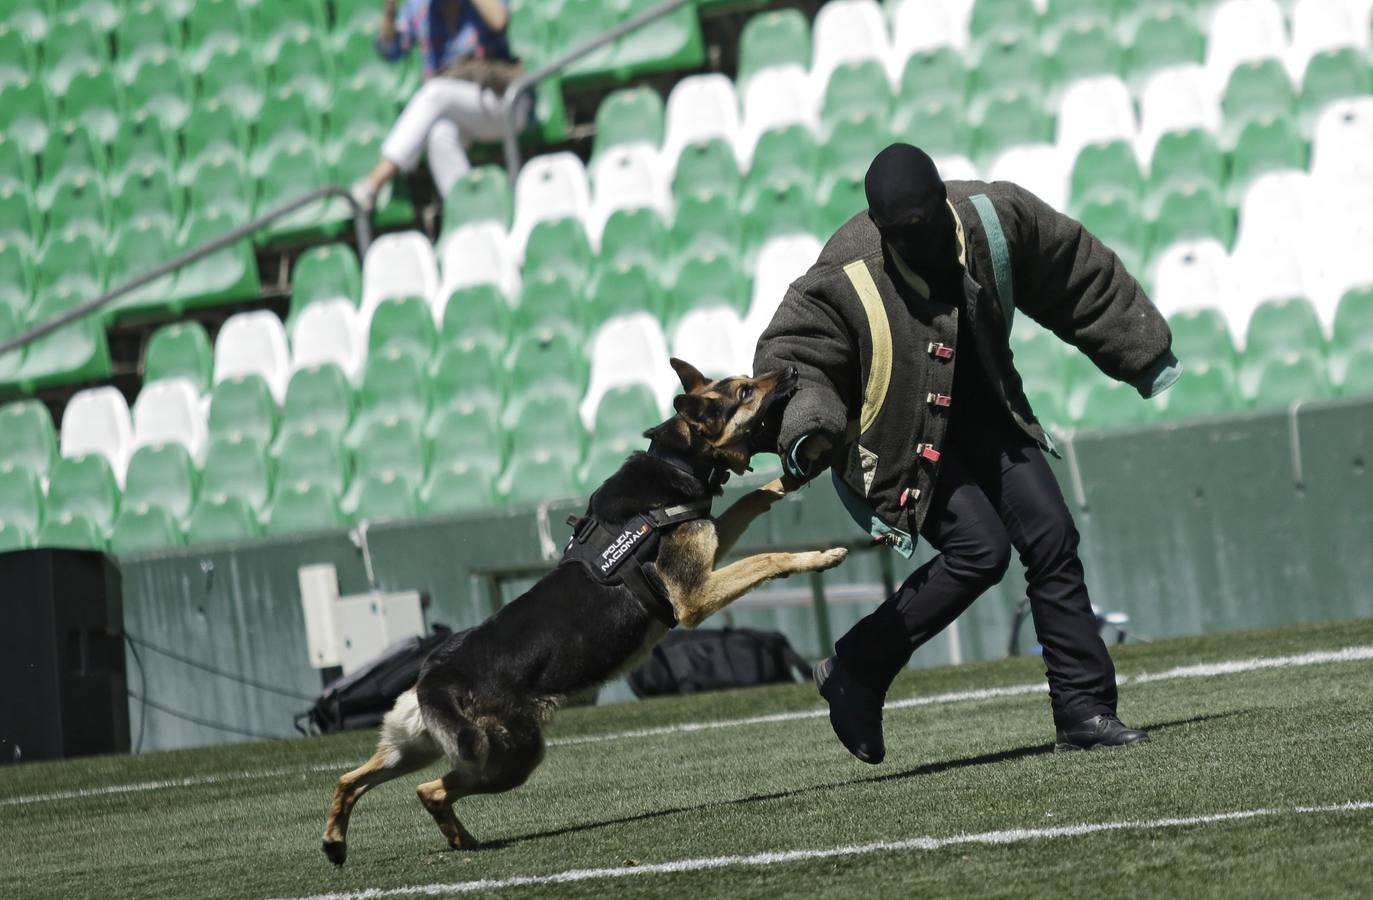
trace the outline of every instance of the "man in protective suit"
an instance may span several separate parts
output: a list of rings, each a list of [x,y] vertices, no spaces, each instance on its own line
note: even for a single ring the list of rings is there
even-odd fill
[[[1119,722],[1113,663],[1101,638],[1086,587],[1073,518],[1042,452],[1055,449],[1027,402],[1007,341],[1014,312],[1024,313],[1088,355],[1101,371],[1151,397],[1172,384],[1180,373],[1166,322],[1115,254],[1077,223],[1011,183],[943,182],[929,156],[911,145],[893,144],[876,156],[865,177],[868,207],[835,232],[810,270],[793,283],[755,350],[755,372],[797,367],[801,384],[779,416],[776,447],[790,483],[800,484],[831,468],[836,489],[849,512],[871,535],[909,558],[919,533],[941,552],[911,575],[897,592],[836,642],[836,653],[815,668],[836,736],[853,755],[872,764],[884,759],[881,712],[886,689],[914,652],[1005,576],[1013,547],[1026,567],[1032,615],[1046,667],[1059,750],[1145,742],[1147,733]]]

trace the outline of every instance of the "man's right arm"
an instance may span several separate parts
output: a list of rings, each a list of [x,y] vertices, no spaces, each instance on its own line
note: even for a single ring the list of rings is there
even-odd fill
[[[389,61],[399,60],[409,51],[411,44],[408,28],[397,27],[397,0],[385,0],[381,22],[376,43],[379,54]]]

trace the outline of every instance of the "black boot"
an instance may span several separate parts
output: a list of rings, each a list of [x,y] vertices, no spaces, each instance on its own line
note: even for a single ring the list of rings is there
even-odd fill
[[[882,730],[882,712],[883,698],[853,678],[840,664],[836,656],[819,661],[814,670],[814,679],[820,694],[828,702],[830,723],[836,735],[847,750],[864,763],[875,764],[882,762],[885,752]]]
[[[1128,728],[1114,715],[1106,714],[1095,716],[1066,728],[1057,728],[1056,752],[1094,749],[1102,747],[1117,747],[1147,742],[1150,738],[1145,730]]]

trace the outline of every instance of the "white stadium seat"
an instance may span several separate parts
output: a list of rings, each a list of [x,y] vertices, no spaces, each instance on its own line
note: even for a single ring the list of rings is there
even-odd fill
[[[313,302],[297,315],[290,326],[291,372],[326,363],[335,363],[352,380],[356,381],[367,359],[367,330],[362,327],[357,310],[347,300],[338,299]]]
[[[890,53],[886,22],[881,9],[876,0],[830,0],[821,6],[815,18],[812,31],[812,59],[810,69],[814,95],[818,96],[822,94],[834,69],[844,63],[871,59],[887,65]]]
[[[1153,290],[1151,298],[1161,313],[1168,316],[1180,311],[1206,307],[1223,306],[1228,292],[1228,260],[1225,247],[1212,238],[1175,242],[1163,250],[1153,262]]]
[[[1093,143],[1117,140],[1134,141],[1139,131],[1133,100],[1127,86],[1118,76],[1104,75],[1074,81],[1065,89],[1060,102],[1055,143],[1067,159],[1074,161],[1082,148]]]
[[[1198,128],[1217,134],[1221,123],[1221,112],[1215,88],[1200,65],[1184,64],[1162,69],[1152,75],[1146,83],[1141,98],[1140,132],[1135,144],[1136,154],[1142,166],[1147,166],[1159,137],[1170,131]]]
[[[1282,7],[1274,0],[1226,0],[1213,10],[1208,35],[1205,69],[1218,96],[1234,68],[1241,63],[1259,59],[1285,57],[1288,45]]]
[[[370,322],[372,311],[382,300],[412,296],[432,297],[439,287],[439,276],[432,243],[418,230],[382,235],[372,242],[365,255],[362,267],[362,301],[360,310],[362,321]]]
[[[1354,10],[1336,0],[1298,0],[1291,9],[1292,25],[1292,40],[1285,58],[1289,73],[1295,81],[1300,82],[1310,60],[1314,55],[1327,50],[1349,46],[1367,48],[1369,40],[1369,24],[1367,18],[1356,18]]]
[[[518,264],[511,254],[506,233],[498,222],[485,221],[471,223],[455,229],[442,239],[440,247],[440,286],[430,299],[436,322],[442,323],[443,311],[453,291],[466,287],[483,284],[495,284],[512,304],[520,289],[520,273]]]
[[[818,133],[819,127],[818,105],[805,71],[796,65],[768,67],[755,74],[745,90],[743,101],[743,122],[736,144],[736,153],[741,169],[748,171],[759,137],[766,131],[793,125],[800,125]]]
[[[1373,96],[1337,101],[1325,107],[1317,120],[1312,145],[1311,170],[1314,177],[1330,181],[1365,182],[1373,181]]]
[[[588,221],[588,234],[593,248],[599,248],[601,236],[606,222],[616,210],[650,208],[657,211],[664,221],[670,221],[673,207],[670,182],[662,170],[657,149],[648,143],[632,143],[613,147],[600,154],[592,163],[590,173],[593,195],[591,212]]]
[[[978,180],[981,176],[975,164],[967,157],[958,155],[936,157],[934,160],[937,170],[943,180]]]
[[[1067,207],[1072,158],[1064,156],[1056,146],[1048,144],[1031,144],[1010,147],[998,155],[989,168],[988,180],[1013,182],[1030,191],[1056,210],[1064,211]]]
[[[945,46],[964,51],[969,43],[968,21],[966,16],[961,17],[939,0],[900,0],[894,10],[892,20],[893,35],[890,56],[890,71],[900,73],[911,54]]]
[[[74,394],[64,410],[60,431],[60,453],[64,457],[98,454],[105,456],[110,464],[116,479],[122,488],[128,463],[133,451],[133,435],[130,411],[122,394],[113,387],[106,386],[83,390]]]
[[[285,332],[280,320],[268,310],[235,314],[225,322],[217,336],[214,349],[214,383],[240,375],[255,374],[262,376],[279,406],[284,400],[286,387],[291,373],[291,361]]]
[[[1303,273],[1303,263],[1300,245],[1267,246],[1258,243],[1248,244],[1241,241],[1237,243],[1229,259],[1228,270],[1227,295],[1221,307],[1231,331],[1237,347],[1242,349],[1249,322],[1256,307],[1264,301],[1308,295],[1308,285]]]
[[[1255,248],[1264,247],[1280,248],[1293,246],[1303,241],[1312,216],[1312,178],[1304,172],[1296,170],[1267,172],[1258,177],[1247,187],[1241,200],[1236,241]]]
[[[529,234],[539,222],[564,218],[576,218],[585,223],[591,206],[589,185],[584,165],[576,155],[566,151],[534,157],[526,163],[516,179],[514,195],[514,219],[509,238],[511,251],[515,258],[522,261]]]
[[[610,390],[632,384],[644,384],[652,390],[661,409],[666,409],[676,388],[678,381],[670,366],[665,337],[656,318],[649,313],[637,312],[612,317],[598,329],[591,342],[591,368],[588,388],[578,411],[588,431],[594,427],[596,412],[602,397]]]
[[[719,378],[751,372],[754,343],[749,341],[744,323],[735,310],[725,305],[692,310],[684,316],[674,329],[672,337],[672,356],[692,362],[708,378]]]
[[[133,449],[171,443],[180,443],[198,465],[203,465],[208,437],[208,431],[204,407],[194,384],[186,378],[168,378],[145,385],[136,399],[132,411]]]
[[[682,149],[688,144],[722,138],[733,147],[737,143],[740,126],[739,103],[732,80],[723,74],[713,73],[686,77],[676,84],[667,100],[665,116],[665,135],[661,152],[662,170],[670,175],[674,172]]]
[[[766,327],[783,298],[789,285],[807,271],[815,262],[822,248],[821,242],[811,234],[798,233],[770,238],[761,246],[756,257],[751,302],[744,320],[746,342],[751,346]]]

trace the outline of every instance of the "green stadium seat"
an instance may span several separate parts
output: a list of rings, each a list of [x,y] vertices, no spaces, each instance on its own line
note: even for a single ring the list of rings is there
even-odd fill
[[[26,41],[36,47],[40,46],[47,35],[50,27],[50,21],[55,15],[55,9],[51,3],[32,3],[30,4],[7,4],[7,26],[22,35]]]
[[[313,103],[328,109],[332,97],[334,78],[333,57],[324,44],[322,32],[290,30],[277,40],[268,82],[275,88],[285,88],[301,93]],[[270,4],[265,5],[287,7],[295,4]]]
[[[595,411],[594,430],[595,442],[642,443],[641,436],[644,431],[661,421],[662,417],[655,395],[645,384],[632,384],[608,390],[602,397]]]
[[[10,460],[0,461],[0,521],[22,528],[23,532],[30,535],[37,532],[41,524],[44,504],[43,490],[38,476],[28,467]]]
[[[327,21],[328,17],[324,0],[298,0],[288,3],[263,2],[259,2],[246,6],[245,10],[248,14],[250,32],[260,44],[273,46],[274,53],[285,54],[290,52],[290,39],[303,32],[321,34],[327,31]]]
[[[246,221],[251,215],[253,191],[242,154],[225,146],[214,146],[184,167],[180,179],[186,194],[186,208],[193,211],[218,210],[234,221]]]
[[[742,243],[742,225],[737,208],[737,191],[718,191],[703,187],[698,191],[678,196],[669,237],[673,255],[679,257],[702,252],[737,253]]]
[[[1176,241],[1208,237],[1215,238],[1227,247],[1233,241],[1236,217],[1214,183],[1196,182],[1174,187],[1165,191],[1162,195],[1151,225],[1151,248],[1161,249]]]
[[[336,140],[356,129],[388,129],[395,119],[398,111],[390,81],[379,83],[369,67],[363,74],[355,74],[347,80],[335,85],[333,102],[329,110],[331,131]],[[374,38],[359,33],[354,36],[362,38],[367,50],[375,58]],[[389,64],[381,60],[381,64],[391,77]],[[505,170],[499,169],[503,176]]]
[[[251,49],[234,38],[217,46],[206,58],[200,77],[200,95],[203,100],[217,99],[227,107],[233,108],[244,122],[254,122],[263,113],[267,92],[265,75]],[[206,4],[197,3],[197,9]]]
[[[45,245],[38,256],[35,274],[38,286],[54,287],[67,286],[73,291],[87,295],[79,299],[89,299],[103,290],[105,283],[105,255],[98,239],[89,231],[70,226],[59,233],[50,233]]]
[[[0,341],[6,341],[16,336],[23,331],[22,313],[18,312],[12,307],[0,302]],[[23,347],[0,356],[0,386],[7,386],[14,382],[22,370],[23,356]]]
[[[102,551],[106,549],[106,541],[101,527],[84,515],[67,512],[47,518],[33,543],[34,547]]]
[[[3,131],[0,131],[0,187],[22,187],[30,190],[36,182],[36,166],[33,151]],[[44,140],[46,143],[46,127]],[[0,92],[4,87],[0,85]]]
[[[394,416],[415,423],[423,422],[431,403],[430,388],[421,362],[412,355],[394,350],[370,357],[363,373],[358,393],[358,408],[354,433],[376,419]]]
[[[902,69],[899,94],[900,106],[916,106],[931,104],[940,106],[964,104],[969,94],[971,75],[964,57],[954,47],[940,46],[914,52],[906,60]]]
[[[853,173],[864,174],[874,157],[891,142],[886,129],[891,116],[856,111],[831,120],[827,124],[828,132],[820,148],[818,170],[821,174],[821,191],[823,194],[825,182],[840,175]]]
[[[1142,191],[1143,179],[1135,152],[1128,141],[1116,140],[1089,144],[1080,149],[1073,167],[1070,182],[1070,205],[1074,210],[1079,209],[1091,198],[1099,194],[1118,195],[1137,198]]]
[[[556,24],[557,43],[564,49],[569,49],[591,39],[609,29],[614,23],[610,16],[610,11],[604,4],[587,0],[569,0],[561,5]],[[613,44],[594,51],[564,70],[564,79],[570,82],[611,79],[615,48]]]
[[[437,409],[442,409],[452,405],[467,403],[493,411],[498,408],[509,380],[501,359],[504,348],[493,348],[489,343],[460,338],[438,348],[431,365],[430,376]]]
[[[650,87],[641,86],[612,92],[597,107],[595,119],[595,133],[592,156],[616,145],[644,142],[658,148],[663,139],[665,124],[665,111],[662,97]]]
[[[302,134],[270,144],[263,162],[263,174],[258,183],[256,214],[261,215],[310,191],[333,183],[332,173],[311,140]],[[258,233],[257,241],[272,244],[312,242],[336,239],[352,221],[351,209],[346,200],[340,197],[330,197],[310,204],[278,220]]]
[[[45,200],[40,197],[40,202],[46,208],[47,232],[50,236],[60,232],[79,231],[99,242],[104,240],[110,219],[109,198],[103,182],[93,173],[76,171],[65,173],[49,186],[50,192]]]
[[[61,94],[63,114],[65,118],[76,121],[89,130],[92,136],[102,143],[110,143],[118,131],[120,112],[124,107],[123,92],[108,69],[94,63],[89,63],[74,72],[69,84]]]
[[[159,328],[151,335],[144,355],[142,376],[144,385],[167,378],[185,378],[191,381],[203,395],[209,390],[213,364],[212,349],[205,327],[194,320],[174,323]]]
[[[263,510],[271,494],[274,482],[269,458],[262,442],[245,434],[233,433],[223,436],[212,437],[207,447],[205,462],[201,472],[199,493],[203,504],[205,498],[225,496],[238,500],[255,512]]]
[[[186,18],[187,40],[186,44],[193,67],[201,71],[221,68],[212,58],[215,51],[225,47],[241,47],[248,33],[238,0],[197,0],[191,6]]]
[[[369,333],[369,349],[372,354],[381,354],[392,348],[426,359],[430,356],[437,341],[437,335],[430,307],[426,299],[420,297],[392,298],[383,302],[374,310]]]
[[[188,544],[228,543],[247,539],[258,536],[261,532],[256,516],[248,504],[241,497],[220,495],[202,496],[186,523],[185,535]]]
[[[97,146],[89,130],[76,121],[68,121],[55,126],[48,142],[39,155],[39,167],[44,175],[39,196],[43,198],[50,197],[50,191],[43,188],[60,180],[82,175],[90,179],[99,179],[105,174],[106,162],[103,148]]]
[[[1018,40],[1033,41],[1039,26],[1038,13],[1032,0],[974,0],[969,21],[969,30],[974,43],[987,43],[1000,40]]]
[[[98,453],[78,456],[56,458],[50,468],[45,518],[51,520],[69,513],[87,517],[103,531],[108,529],[119,509],[120,493],[115,476],[106,457]]]
[[[444,198],[442,232],[447,233],[463,225],[483,221],[494,221],[507,228],[511,222],[513,197],[508,177],[504,169],[494,165],[473,167],[457,181]]]
[[[1262,360],[1295,352],[1319,356],[1324,356],[1325,343],[1319,320],[1313,306],[1304,297],[1263,301],[1254,308],[1246,330],[1244,357],[1247,366]]]
[[[347,523],[339,505],[338,496],[322,483],[284,483],[279,486],[265,517],[265,534],[272,536],[294,533],[326,530],[344,527]]]
[[[37,155],[48,143],[51,122],[54,118],[54,105],[47,91],[40,81],[26,79],[0,88],[0,130],[13,140],[22,151],[31,156]]]
[[[265,446],[273,441],[277,428],[278,410],[269,388],[262,376],[253,374],[227,378],[216,383],[211,393],[208,426],[211,437],[242,435],[256,440]]]
[[[1037,325],[1024,316],[1017,316],[1012,331],[1010,344],[1015,366],[1027,386],[1032,384],[1057,387],[1063,382],[1065,368],[1064,360],[1070,350],[1051,332]]]
[[[1248,186],[1260,175],[1273,171],[1305,170],[1307,166],[1307,146],[1296,122],[1289,118],[1269,117],[1252,119],[1240,131],[1231,155],[1231,168],[1227,186],[1227,200],[1233,206],[1238,207]]]
[[[804,180],[781,180],[769,181],[747,195],[744,201],[745,205],[741,211],[744,245],[750,255],[770,237],[801,232],[813,233],[817,230],[815,223],[817,216],[810,186],[813,176]]]
[[[139,216],[122,225],[110,247],[108,287],[114,288],[161,265],[177,253],[177,246],[165,219]],[[174,275],[167,274],[122,295],[104,308],[100,314],[107,322],[116,320],[125,321],[140,314],[151,314],[153,318],[166,317],[175,313],[179,307],[174,300]]]
[[[673,192],[679,203],[685,195],[705,193],[735,196],[741,188],[742,177],[735,152],[731,144],[719,137],[708,141],[693,142],[683,147],[672,177]]]
[[[98,317],[88,316],[34,341],[26,347],[23,366],[17,377],[31,390],[54,385],[107,379],[113,371],[105,333]],[[30,328],[47,321],[87,300],[92,299],[93,295],[75,293],[76,289],[65,284],[41,292],[30,309],[27,323]]]
[[[636,435],[632,439],[625,437],[618,439],[601,439],[598,434],[596,441],[588,451],[586,459],[577,473],[577,482],[584,492],[590,493],[620,468],[629,454],[643,447],[643,439]]]
[[[446,468],[461,464],[467,470],[481,474],[483,481],[493,480],[502,468],[504,439],[494,411],[489,408],[472,404],[458,404],[447,406],[436,411],[426,425],[427,450],[431,469]]]
[[[1226,160],[1212,135],[1203,129],[1195,129],[1167,132],[1159,138],[1153,152],[1146,192],[1148,200],[1145,206],[1156,211],[1161,200],[1170,190],[1198,183],[1217,185],[1225,184]]]
[[[0,407],[0,459],[7,463],[28,468],[41,480],[47,478],[52,462],[57,456],[56,431],[48,408],[39,401],[29,399],[10,402]]]
[[[587,296],[587,302],[582,320],[591,323],[598,323],[614,315],[636,312],[649,312],[658,316],[663,310],[663,297],[654,271],[641,264],[622,260],[614,263],[601,266]]]
[[[816,212],[818,233],[823,236],[831,234],[856,214],[866,209],[867,204],[864,180],[865,170],[848,169],[834,172],[823,179],[819,188],[818,205]]]
[[[50,90],[58,96],[68,93],[79,72],[86,70],[109,71],[110,56],[107,40],[94,23],[75,11],[70,11],[53,23],[44,45],[45,79]]]
[[[23,33],[4,22],[0,22],[0,87],[22,81],[38,69],[37,43],[27,40]]]
[[[1301,121],[1306,134],[1313,131],[1316,120],[1325,106],[1336,100],[1373,95],[1373,74],[1363,50],[1350,46],[1326,50],[1312,56],[1303,75],[1299,104]]]
[[[616,210],[606,221],[602,232],[599,258],[602,264],[622,261],[642,263],[646,265],[658,265],[665,257],[668,245],[667,226],[657,211],[649,207]],[[570,292],[566,297],[573,297],[575,292]]]
[[[1339,394],[1349,397],[1373,395],[1373,347],[1365,346],[1351,352],[1343,361],[1343,370],[1339,384]]]
[[[1107,244],[1122,260],[1129,271],[1136,272],[1142,271],[1149,240],[1148,226],[1133,198],[1125,195],[1101,193],[1086,201],[1077,211],[1079,221],[1094,235]]]
[[[168,13],[165,4],[148,0],[142,0],[136,3],[127,3],[122,20],[113,34],[118,57],[122,60],[139,55],[151,49],[178,47],[181,42],[180,26]]]
[[[35,545],[35,535],[18,523],[9,522],[0,517],[0,553],[12,551],[29,549]]]
[[[1153,406],[1141,399],[1137,391],[1129,385],[1111,381],[1092,383],[1085,392],[1077,425],[1084,428],[1110,428],[1143,423],[1152,420]]]
[[[332,160],[333,181],[339,184],[351,184],[375,166],[386,132],[376,125],[357,126],[342,138],[335,140],[329,149]],[[405,178],[392,181],[390,192],[384,192],[372,216],[373,226],[387,229],[412,227],[416,217],[415,207]]]
[[[178,56],[165,52],[157,52],[143,59],[132,78],[124,84],[124,98],[129,109],[140,109],[158,117],[170,130],[178,130],[185,125],[190,113],[191,87]]]
[[[1032,88],[1016,88],[1012,87],[998,92],[987,99],[973,136],[973,159],[989,163],[997,154],[1013,145],[1052,142],[1054,125],[1052,117],[1041,108],[1039,93]]]
[[[1278,406],[1287,406],[1295,402],[1317,400],[1331,396],[1333,392],[1323,360],[1314,354],[1296,352],[1265,359],[1257,373],[1257,379],[1250,400],[1253,407],[1260,408]]]
[[[507,456],[512,459],[532,448],[545,448],[568,457],[571,464],[579,461],[586,436],[574,402],[570,404],[568,390],[554,390],[542,387],[529,390],[514,400],[502,414],[501,422],[506,431]],[[578,397],[581,391],[574,392]]]
[[[894,102],[893,90],[885,68],[880,61],[870,59],[839,64],[832,72],[823,90],[820,109],[822,122],[830,122],[857,113],[869,113],[884,121],[889,121]]]
[[[1174,419],[1221,414],[1240,407],[1241,403],[1231,368],[1225,365],[1216,365],[1204,363],[1194,364],[1189,361],[1183,374],[1176,383],[1159,397],[1157,403],[1163,418]]]
[[[30,248],[24,243],[0,238],[0,305],[7,309],[16,317],[23,318],[32,297],[33,268]]]
[[[980,104],[989,98],[1008,90],[1041,96],[1047,84],[1048,68],[1037,41],[1025,40],[1015,32],[1009,32],[983,45],[976,54],[976,60],[971,74],[970,91],[973,104]]]
[[[468,512],[487,508],[493,505],[492,483],[495,475],[462,463],[452,463],[441,467],[436,465],[420,492],[420,505],[423,512],[429,515],[438,515]]]
[[[81,16],[89,20],[101,34],[103,43],[104,35],[115,30],[119,25],[124,17],[127,4],[126,0],[81,0],[76,4],[76,12]]]
[[[755,73],[764,68],[787,65],[798,65],[804,68],[809,67],[811,60],[811,42],[810,25],[804,15],[797,9],[775,9],[759,13],[748,18],[739,32],[737,82],[741,89]]]
[[[769,183],[794,180],[811,181],[815,179],[819,163],[819,147],[816,135],[807,126],[791,125],[766,131],[760,135],[754,149],[750,169],[746,177],[743,204],[747,206],[752,196],[764,190]]]
[[[496,484],[495,492],[505,503],[518,504],[546,501],[551,498],[569,497],[577,494],[577,480],[573,461],[566,455],[543,448],[534,448],[513,457],[509,465]]]
[[[112,187],[112,222],[125,223],[137,218],[159,219],[170,232],[180,226],[182,214],[182,196],[180,188],[173,180],[166,167],[148,164],[137,169],[128,170]]]
[[[416,485],[423,480],[426,467],[426,447],[419,426],[414,422],[393,417],[374,420],[362,429],[360,440],[354,452],[354,470],[358,476],[391,473],[401,474]]]
[[[1224,315],[1219,308],[1202,308],[1178,312],[1169,317],[1168,321],[1172,334],[1172,350],[1189,369],[1196,363],[1231,368],[1236,364],[1236,353]]]
[[[248,241],[243,240],[179,269],[174,293],[179,301],[189,306],[207,305],[256,297],[261,290],[255,257]],[[178,243],[185,249],[189,250],[230,230],[240,223],[232,214],[213,207],[190,216]]]
[[[589,275],[594,257],[584,227],[578,218],[562,218],[538,222],[530,232],[525,252],[523,271],[526,275],[550,268],[560,271],[575,282],[584,282]]]
[[[1202,63],[1204,59],[1206,39],[1191,10],[1173,5],[1162,5],[1144,13],[1137,23],[1129,43],[1126,67],[1127,78],[1137,92],[1153,73],[1164,68],[1189,63]]]
[[[739,272],[736,259],[729,255],[722,255],[709,249],[682,258],[672,295],[668,320],[674,322],[690,310],[723,305],[731,308],[743,315],[747,311],[749,293],[747,285]]]
[[[1373,286],[1348,290],[1339,300],[1333,316],[1331,347],[1333,353],[1349,353],[1362,348],[1373,347]]]
[[[283,407],[281,429],[283,436],[288,432],[313,428],[339,437],[345,433],[352,419],[355,404],[354,391],[345,374],[335,363],[325,363],[297,370],[290,379]]]
[[[454,290],[444,306],[440,326],[441,340],[446,343],[458,340],[477,341],[485,344],[498,352],[507,346],[514,314],[500,288],[492,284],[480,284]]]
[[[348,463],[337,433],[308,426],[295,430],[284,429],[274,452],[276,466],[275,477],[276,489],[278,493],[286,486],[301,484],[321,485],[336,497],[341,497],[349,483]]]
[[[1243,126],[1254,119],[1265,117],[1289,118],[1294,116],[1297,105],[1296,92],[1283,64],[1274,58],[1240,62],[1230,73],[1221,100],[1224,139],[1228,146],[1233,146]]]
[[[26,186],[18,182],[0,185],[0,240],[13,244],[20,242],[31,249],[37,242],[33,239],[42,234],[42,222],[32,195]]]
[[[141,504],[126,504],[113,524],[109,541],[109,551],[117,556],[130,555],[167,550],[184,545],[185,537],[171,512],[159,506],[145,503]]]
[[[1052,87],[1051,92],[1058,91],[1075,80],[1105,75],[1120,76],[1123,72],[1125,54],[1119,43],[1114,23],[1088,19],[1083,19],[1072,23],[1057,33],[1045,57],[1048,79]]]
[[[613,63],[620,78],[638,77],[652,73],[697,68],[707,62],[701,29],[694,6],[688,3],[621,38],[615,43]],[[659,0],[611,0],[605,4],[610,23],[620,22],[657,5]],[[569,0],[563,5],[565,9],[577,0]]]
[[[351,506],[353,518],[358,521],[377,521],[413,518],[419,513],[420,505],[415,482],[404,474],[388,471],[361,475],[354,487]]]
[[[361,279],[360,266],[355,252],[347,244],[335,243],[310,248],[297,257],[291,276],[291,288],[292,292],[290,313],[292,318],[312,302],[319,300],[343,298],[357,305],[361,297]]]
[[[507,369],[511,393],[522,393],[536,389],[540,391],[579,390],[584,385],[586,376],[586,361],[583,351],[584,339],[580,332],[546,322],[517,336],[512,343],[507,362]]]

